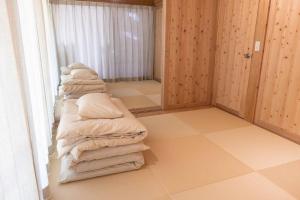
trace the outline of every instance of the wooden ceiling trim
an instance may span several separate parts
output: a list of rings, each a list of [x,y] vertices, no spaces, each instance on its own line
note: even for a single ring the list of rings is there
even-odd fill
[[[162,6],[163,5],[163,1],[161,0],[153,0],[154,5],[158,7]]]
[[[97,2],[110,3],[125,4],[136,5],[153,6],[155,5],[155,0],[68,0],[49,0],[50,3],[61,4],[72,2]]]

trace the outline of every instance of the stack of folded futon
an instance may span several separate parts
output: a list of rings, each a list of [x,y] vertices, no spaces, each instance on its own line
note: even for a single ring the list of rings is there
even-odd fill
[[[112,98],[108,95],[104,93],[92,93],[83,96],[77,100],[71,99],[65,101],[60,123],[58,128],[57,139],[57,149],[58,155],[61,160],[60,182],[63,183],[101,176],[138,169],[144,164],[144,158],[142,152],[150,148],[143,144],[143,140],[147,136],[147,132],[144,126],[130,113],[119,99]]]
[[[61,67],[61,85],[59,88],[59,92],[60,96],[64,96],[65,99],[76,99],[86,94],[91,93],[99,93],[106,92],[106,88],[105,84],[103,80],[99,79],[98,74],[94,70],[83,64],[79,63],[75,63],[73,64],[72,64],[67,67]]]

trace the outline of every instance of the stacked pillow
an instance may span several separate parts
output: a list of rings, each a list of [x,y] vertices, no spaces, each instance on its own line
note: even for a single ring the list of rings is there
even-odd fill
[[[111,100],[111,98],[106,94],[96,93],[94,94],[86,95],[80,98],[76,103],[78,107],[78,113],[80,117],[90,119],[113,119],[123,117],[123,113],[115,106]]]
[[[62,97],[63,95],[65,99],[75,99],[80,97],[83,95],[90,93],[97,93],[106,92],[106,87],[104,82],[101,79],[100,80],[96,71],[83,64],[79,63],[75,63],[65,67],[61,67],[61,85],[59,88],[59,92]]]
[[[97,74],[94,70],[85,65],[81,63],[75,63],[71,64],[67,66],[63,66],[59,69],[61,69],[61,74],[64,75],[68,75],[70,74],[72,70],[79,69],[84,69],[89,70],[95,72],[95,74]]]
[[[143,144],[143,140],[147,136],[147,132],[144,126],[130,113],[119,99],[115,99],[104,93],[86,94],[77,100],[66,100],[62,115],[61,121],[59,125],[57,138],[58,142],[57,149],[58,155],[61,159],[61,166],[60,181],[62,183],[100,176],[138,169],[144,164],[144,158],[142,152],[150,148]]]
[[[94,71],[90,69],[73,69],[75,70],[71,70],[70,75],[72,78],[73,79],[77,79],[90,80],[94,80],[98,79],[98,74]]]

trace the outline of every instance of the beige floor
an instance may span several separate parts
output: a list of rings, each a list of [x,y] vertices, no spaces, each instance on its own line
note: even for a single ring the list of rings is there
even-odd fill
[[[144,152],[147,164],[141,170],[98,178],[62,185],[57,184],[58,170],[58,164],[56,160],[51,163],[50,189],[53,200],[149,200],[227,200],[281,200],[300,199],[300,146],[296,144],[215,108],[146,117],[138,119],[149,129],[149,136],[145,143],[151,147],[150,151]]]
[[[153,107],[161,106],[161,85],[159,82],[152,80],[148,80],[146,81],[131,81],[125,82],[107,83],[108,93],[110,93],[115,97],[116,97],[120,98],[127,107],[129,109],[135,109]]]

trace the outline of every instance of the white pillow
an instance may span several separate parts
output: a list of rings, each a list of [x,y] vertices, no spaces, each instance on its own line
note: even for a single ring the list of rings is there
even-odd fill
[[[95,74],[98,75],[97,72],[86,65],[85,65],[81,63],[72,63],[74,64],[70,64],[67,68],[71,70],[71,71],[77,69],[84,69],[89,70]]]
[[[98,75],[98,73],[94,70],[90,68],[86,69],[82,69],[84,70],[87,70],[96,75]]]
[[[73,79],[79,79],[90,80],[94,80],[98,79],[98,75],[94,72],[88,69],[75,69],[70,72],[70,73]]]
[[[92,94],[87,94],[78,99],[76,104],[78,105],[78,113],[82,118],[97,119],[111,119],[123,117],[123,113],[115,106],[111,100],[111,99],[108,94],[104,93],[90,93]]]
[[[73,63],[69,65],[68,64],[68,68],[75,69],[89,69],[89,67],[81,63]]]
[[[65,66],[63,66],[59,69],[61,70],[61,74],[65,75],[69,75],[72,69]]]

